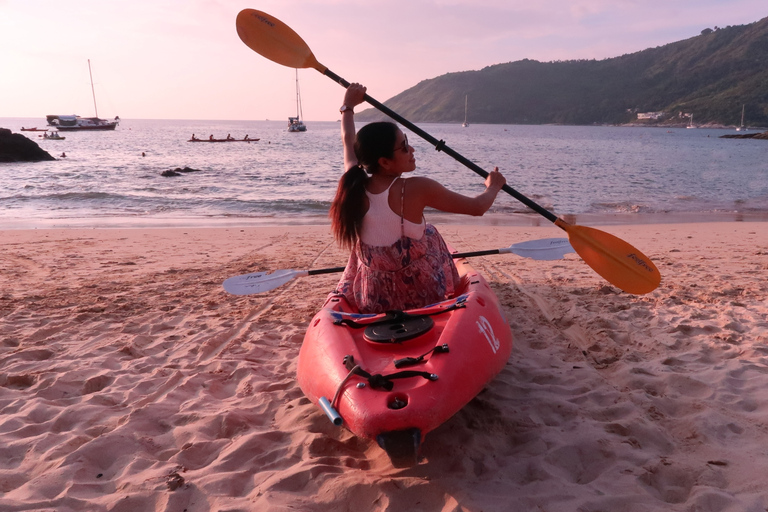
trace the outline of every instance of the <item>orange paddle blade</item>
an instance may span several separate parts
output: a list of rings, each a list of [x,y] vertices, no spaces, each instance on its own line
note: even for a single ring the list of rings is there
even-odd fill
[[[657,288],[661,281],[661,274],[652,261],[640,251],[628,243],[608,233],[593,228],[569,224],[559,218],[555,223],[568,233],[570,243],[574,249],[591,268],[613,285],[628,293],[639,294],[649,293]]]
[[[250,48],[264,57],[284,66],[295,68],[314,68],[324,74],[326,68],[319,63],[308,46],[300,36],[287,25],[269,14],[253,9],[244,9],[238,15],[236,19],[237,32],[242,41]]]

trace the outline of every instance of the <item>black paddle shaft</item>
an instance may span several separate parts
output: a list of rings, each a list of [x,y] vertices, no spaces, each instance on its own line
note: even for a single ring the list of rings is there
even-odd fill
[[[501,250],[499,249],[490,249],[488,250],[484,250],[460,253],[454,253],[451,255],[453,259],[457,259],[480,256],[500,254]],[[307,271],[307,275],[317,275],[333,273],[339,273],[344,271],[346,267],[332,267],[330,268],[316,269]]]
[[[436,150],[444,152],[485,179],[489,173],[473,162],[468,159],[445,144],[444,140],[438,140],[434,137],[373,98],[366,94],[365,99],[368,103],[415,133],[434,146]],[[505,184],[502,189],[515,198],[553,223],[558,220],[557,216],[508,185]],[[330,70],[326,68],[324,74],[344,87],[348,88],[350,83]]]

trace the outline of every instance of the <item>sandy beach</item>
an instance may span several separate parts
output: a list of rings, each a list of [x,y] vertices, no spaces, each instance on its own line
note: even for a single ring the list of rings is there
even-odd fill
[[[765,511],[768,506],[768,221],[597,226],[631,243],[653,259],[664,276],[660,288],[642,297],[624,294],[604,281],[574,254],[557,261],[535,261],[512,255],[473,258],[498,295],[514,335],[514,350],[504,370],[470,404],[425,439],[422,464],[395,470],[380,447],[331,424],[303,395],[296,382],[296,358],[308,323],[338,279],[337,275],[305,277],[263,295],[229,296],[220,285],[227,277],[262,270],[323,268],[346,264],[346,255],[331,240],[328,226],[119,229],[35,229],[0,231],[0,511],[101,511],[484,511]],[[461,251],[504,247],[520,241],[565,235],[555,227],[437,225],[446,240]]]

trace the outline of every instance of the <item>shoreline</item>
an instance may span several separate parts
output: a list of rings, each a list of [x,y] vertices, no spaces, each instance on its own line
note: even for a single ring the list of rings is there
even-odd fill
[[[279,218],[273,217],[102,217],[47,219],[0,217],[0,230],[51,229],[136,229],[171,228],[223,228],[291,226],[330,226],[328,215],[303,215]],[[557,214],[565,221],[575,224],[599,226],[618,225],[680,224],[707,222],[768,222],[768,211],[750,212],[726,212],[680,212]],[[424,215],[429,223],[439,225],[512,226],[544,226],[551,223],[537,213],[490,213],[481,217],[447,214],[440,212],[428,212]]]

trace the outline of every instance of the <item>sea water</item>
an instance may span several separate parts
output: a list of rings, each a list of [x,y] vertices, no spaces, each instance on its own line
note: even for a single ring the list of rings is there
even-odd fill
[[[123,120],[115,131],[61,132],[66,140],[45,140],[39,132],[20,132],[20,127],[44,127],[44,119],[0,118],[0,126],[24,134],[58,159],[48,162],[0,164],[0,228],[121,225],[126,226],[159,225],[264,224],[327,222],[327,212],[343,167],[339,122],[307,122],[308,132],[288,133],[286,121]],[[423,124],[418,126],[488,171],[498,165],[510,186],[560,216],[591,217],[612,222],[655,222],[684,218],[695,219],[768,220],[768,141],[718,138],[734,130],[619,127],[480,125]],[[483,190],[483,179],[406,129],[417,160],[416,174],[433,178],[456,192],[475,195]],[[491,211],[497,222],[526,223],[542,218],[502,192]],[[193,132],[197,138],[260,138],[258,142],[188,143]],[[162,176],[163,171],[187,167],[197,171],[171,177]]]

